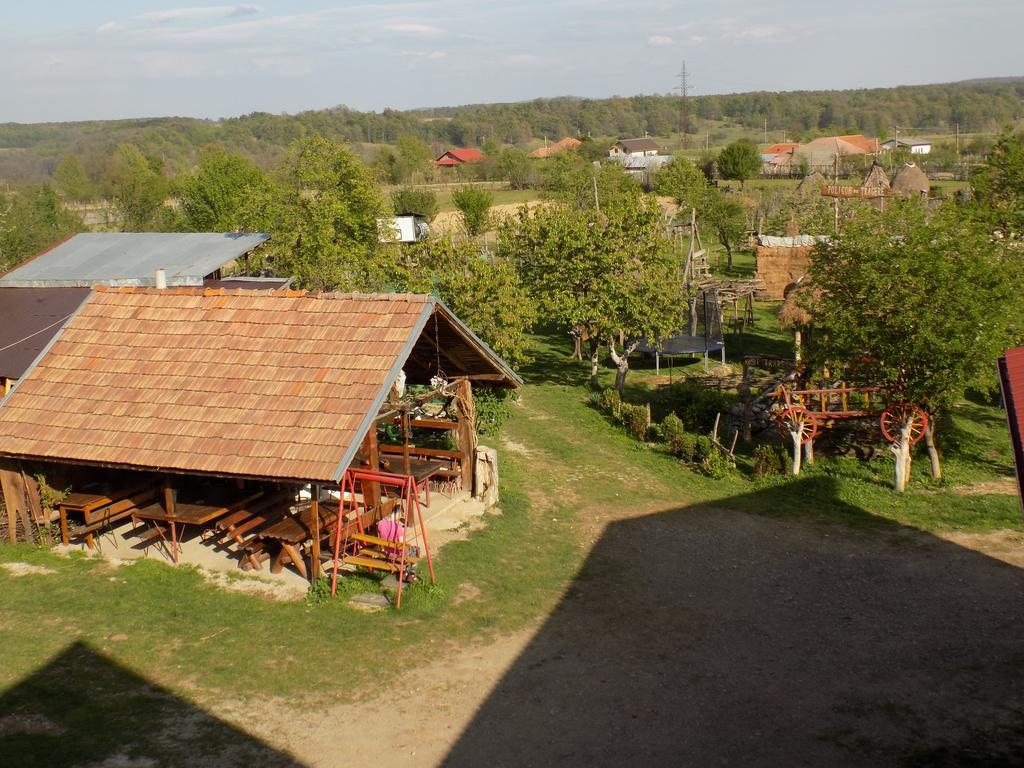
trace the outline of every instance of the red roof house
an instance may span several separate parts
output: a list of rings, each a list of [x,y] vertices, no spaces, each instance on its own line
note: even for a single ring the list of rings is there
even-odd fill
[[[483,158],[482,154],[479,150],[471,148],[455,148],[445,152],[435,160],[435,165],[441,167],[449,167],[480,162]]]

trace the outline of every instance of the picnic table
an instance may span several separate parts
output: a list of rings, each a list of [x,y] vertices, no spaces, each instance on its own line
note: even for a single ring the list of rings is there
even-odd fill
[[[228,504],[174,503],[169,510],[162,502],[158,501],[132,513],[133,519],[147,520],[154,523],[162,540],[164,538],[159,523],[168,523],[171,535],[171,551],[174,562],[179,563],[179,540],[176,527],[191,525],[203,526],[262,496],[262,492],[256,492],[242,499],[235,500]]]
[[[300,550],[303,543],[316,535],[322,536],[331,530],[338,520],[338,503],[319,502],[319,524],[318,533],[314,533],[312,504],[303,506],[293,515],[285,517],[259,532],[257,538],[277,541],[280,550],[271,565],[271,573],[279,573],[287,563],[291,562],[303,577],[308,577],[306,566]]]
[[[425,488],[425,505],[430,506],[430,480],[437,474],[448,469],[450,462],[442,460],[426,458],[417,458],[409,457],[408,462],[408,472],[404,471],[404,466],[403,456],[396,454],[389,454],[381,459],[381,469],[387,472],[412,476],[416,485],[417,493]]]
[[[71,533],[85,534],[87,545],[91,550],[94,546],[93,533],[103,527],[131,515],[138,506],[152,499],[156,493],[156,489],[143,482],[107,493],[82,491],[71,493],[59,503],[58,508],[62,544],[68,545]],[[69,530],[68,518],[69,512],[82,515],[83,525],[73,531]]]

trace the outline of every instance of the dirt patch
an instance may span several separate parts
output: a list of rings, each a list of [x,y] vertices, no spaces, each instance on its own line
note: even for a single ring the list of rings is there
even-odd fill
[[[1010,530],[1003,530],[994,532],[978,533],[952,532],[936,534],[939,538],[956,544],[967,549],[977,552],[1020,568],[1024,568],[1024,533]]]
[[[511,452],[524,456],[529,456],[533,453],[531,450],[521,443],[509,440],[504,440],[502,444],[504,448]]]
[[[999,480],[975,483],[957,487],[950,489],[955,493],[962,495],[1016,495],[1018,492],[1018,487],[1015,479],[1007,477]]]
[[[272,581],[261,579],[257,577],[238,576],[224,572],[212,571],[201,568],[196,569],[207,583],[221,589],[277,601],[295,601],[303,599],[307,593],[307,585],[302,584]]]
[[[0,563],[0,568],[2,568],[10,575],[14,577],[20,577],[34,575],[49,575],[57,572],[47,567],[33,565],[21,562]]]
[[[458,587],[455,595],[453,599],[453,606],[457,606],[466,602],[478,599],[482,593],[477,586],[470,582],[462,582]]]

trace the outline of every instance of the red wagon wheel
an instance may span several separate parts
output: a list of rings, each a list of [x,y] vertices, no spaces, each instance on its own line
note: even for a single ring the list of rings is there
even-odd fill
[[[817,436],[819,429],[819,424],[812,414],[800,407],[792,407],[784,410],[779,414],[778,421],[780,429],[785,437],[790,437],[793,432],[800,434],[800,444],[808,444]]]
[[[916,445],[925,435],[928,424],[928,416],[926,412],[918,407],[903,403],[897,403],[889,406],[881,413],[880,424],[883,435],[889,443],[895,443],[899,438],[903,424],[909,419],[910,423],[910,431],[911,445]]]

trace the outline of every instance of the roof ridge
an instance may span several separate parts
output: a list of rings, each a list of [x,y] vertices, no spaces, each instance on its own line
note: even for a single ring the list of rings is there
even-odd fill
[[[96,285],[91,289],[98,293],[105,293],[139,295],[166,295],[211,297],[218,296],[256,296],[281,299],[286,298],[314,298],[327,300],[402,301],[409,303],[416,301],[428,301],[433,299],[432,294],[407,292],[400,293],[366,292],[309,291],[298,289],[231,288],[194,286],[173,286],[165,288],[158,288],[150,286],[118,286]]]

